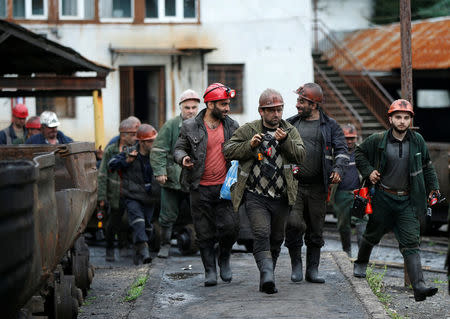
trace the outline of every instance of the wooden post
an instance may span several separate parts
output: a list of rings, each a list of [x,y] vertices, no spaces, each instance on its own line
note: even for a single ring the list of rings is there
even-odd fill
[[[314,19],[313,23],[314,41],[314,48],[315,52],[318,52],[319,48],[318,47],[318,22],[317,11],[318,9],[317,4],[318,0],[314,0],[313,3]]]
[[[95,146],[97,150],[101,145],[104,151],[105,145],[104,127],[103,110],[103,104],[101,90],[94,90],[93,92],[94,110],[94,114],[95,136]]]
[[[411,11],[410,0],[400,0],[400,21],[401,43],[401,92],[402,98],[408,100],[413,106],[413,94],[412,71],[412,62],[411,39]],[[407,271],[406,265],[404,265],[404,282],[405,286],[409,286],[411,283]],[[413,126],[413,123],[410,124]]]

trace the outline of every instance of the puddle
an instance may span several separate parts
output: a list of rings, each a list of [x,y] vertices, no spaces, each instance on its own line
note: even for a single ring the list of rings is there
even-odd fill
[[[183,272],[178,272],[176,273],[171,273],[167,274],[168,277],[173,280],[182,280],[197,276],[197,275],[201,275],[201,273]]]

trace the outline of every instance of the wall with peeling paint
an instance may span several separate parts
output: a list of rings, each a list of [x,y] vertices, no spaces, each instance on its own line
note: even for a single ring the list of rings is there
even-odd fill
[[[200,24],[161,24],[155,25],[109,24],[61,24],[56,26],[43,24],[23,25],[33,31],[47,34],[50,39],[72,48],[90,60],[117,68],[107,78],[107,86],[103,91],[105,134],[107,139],[117,134],[120,114],[120,101],[119,66],[141,66],[164,65],[166,74],[166,117],[170,118],[178,114],[178,108],[173,106],[181,92],[190,87],[202,94],[207,86],[207,64],[244,64],[244,113],[230,115],[242,124],[258,117],[257,107],[260,93],[269,87],[279,90],[285,99],[285,118],[296,113],[295,104],[296,96],[293,92],[299,85],[313,80],[313,74],[311,52],[311,24],[312,12],[310,0],[285,0],[281,2],[270,0],[230,0],[224,1],[200,0]],[[173,69],[173,83],[170,76],[172,68],[170,56],[146,55],[120,55],[112,65],[109,49],[110,44],[114,47],[145,48],[202,47],[213,47],[218,49],[205,55],[203,67],[199,56],[183,57],[180,71],[176,63]],[[90,97],[77,98],[76,119],[61,119],[61,130],[76,140],[94,140],[93,101]],[[5,123],[9,121],[9,104],[0,102],[0,119]],[[174,90],[175,101],[172,97],[172,86]]]

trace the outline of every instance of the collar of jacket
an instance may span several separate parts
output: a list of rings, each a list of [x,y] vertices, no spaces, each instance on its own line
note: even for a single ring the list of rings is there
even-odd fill
[[[261,118],[260,120],[256,120],[252,122],[249,122],[248,124],[256,133],[262,133],[263,131],[263,121]],[[279,127],[280,127],[286,131],[287,133],[290,130],[287,125],[287,121],[282,119],[281,119]]]
[[[206,131],[206,127],[204,123],[204,117],[206,113],[206,108],[202,110],[201,110],[197,116],[195,118],[196,123]],[[233,121],[227,114],[223,120],[221,120],[224,126],[225,127],[229,127],[230,123]]]
[[[16,139],[17,137],[15,133],[15,131],[13,127],[13,123],[11,123],[9,127],[10,137],[11,135],[12,140]],[[23,130],[24,134],[24,138],[26,141],[27,137],[26,139],[27,134],[27,130],[24,126]]]
[[[384,132],[378,134],[383,134],[383,136],[379,144],[378,143],[378,148],[383,151],[386,147],[389,136],[392,136],[392,127]],[[415,135],[410,131],[412,130],[408,129],[405,138],[406,138],[411,142],[417,144],[417,142],[415,138]]]
[[[319,108],[319,120],[321,125],[329,121],[330,118]],[[299,114],[293,116],[288,118],[289,119],[285,120],[291,124],[296,123],[294,122],[299,121],[301,120]]]

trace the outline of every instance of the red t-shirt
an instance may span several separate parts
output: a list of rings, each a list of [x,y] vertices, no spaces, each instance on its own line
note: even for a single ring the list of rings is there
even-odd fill
[[[224,134],[223,125],[221,121],[220,124],[216,129],[211,129],[205,124],[207,131],[208,136],[207,149],[205,163],[205,169],[202,177],[200,181],[200,185],[206,186],[217,185],[223,184],[226,176],[227,171],[226,166],[226,162],[224,156],[222,152],[222,146],[224,142]]]

